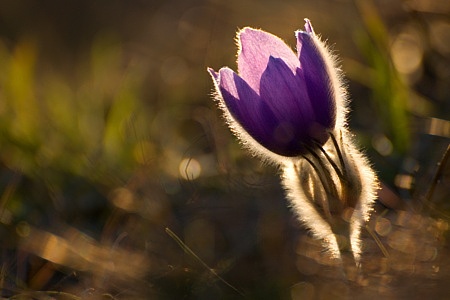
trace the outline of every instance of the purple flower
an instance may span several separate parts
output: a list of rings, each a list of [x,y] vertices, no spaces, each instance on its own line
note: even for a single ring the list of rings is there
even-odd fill
[[[334,129],[336,121],[336,90],[329,58],[325,57],[326,53],[320,41],[315,35],[310,22],[306,20],[305,31],[297,31],[297,55],[279,38],[267,32],[246,27],[238,33],[238,40],[240,47],[238,55],[238,75],[228,67],[221,68],[218,72],[208,69],[214,81],[222,106],[231,123],[236,122],[257,142],[272,152],[284,156],[292,157],[301,155],[306,153],[308,147],[315,148],[317,144],[323,145],[329,138],[328,132]]]

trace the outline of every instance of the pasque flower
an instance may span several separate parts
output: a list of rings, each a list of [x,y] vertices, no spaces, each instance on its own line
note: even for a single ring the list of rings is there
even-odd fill
[[[328,132],[335,128],[337,116],[337,100],[339,89],[336,85],[336,76],[331,64],[326,56],[322,45],[316,36],[310,22],[306,20],[305,31],[297,31],[297,53],[293,52],[281,39],[267,32],[246,27],[239,32],[237,38],[239,46],[238,59],[238,75],[228,67],[221,68],[218,72],[210,69],[222,107],[228,115],[229,123],[241,139],[246,143],[246,138],[242,138],[239,126],[262,146],[274,153],[282,156],[293,157],[306,153],[306,148],[324,144],[329,138]]]
[[[278,164],[282,173],[282,182],[291,206],[301,220],[324,245],[334,258],[341,259],[341,250],[336,238],[336,234],[347,237],[355,262],[359,264],[362,251],[360,237],[362,226],[368,221],[375,198],[378,185],[376,176],[362,152],[356,146],[346,124],[346,108],[347,100],[345,90],[342,86],[338,69],[335,64],[335,60],[321,40],[316,36],[309,20],[305,19],[305,31],[296,31],[297,53],[293,52],[281,39],[269,33],[246,27],[238,33],[238,74],[226,66],[217,72],[208,68],[215,84],[217,100],[232,130],[247,147],[262,158]],[[345,230],[339,225],[345,213],[348,223]]]

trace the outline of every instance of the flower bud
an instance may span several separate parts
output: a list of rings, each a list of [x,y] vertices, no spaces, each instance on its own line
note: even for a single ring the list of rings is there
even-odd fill
[[[257,142],[251,145],[261,145],[271,152],[281,156],[294,157],[304,154],[311,148],[325,144],[329,137],[329,132],[335,128],[337,117],[337,104],[343,105],[343,101],[335,99],[341,96],[340,87],[331,58],[327,57],[327,52],[313,30],[310,21],[306,20],[305,31],[297,31],[297,55],[279,38],[269,33],[247,27],[240,31],[237,38],[239,46],[238,59],[238,74],[229,68],[225,67],[216,72],[212,69],[208,69],[214,81],[219,100],[220,106],[224,111],[230,125],[241,141],[248,145],[248,136]],[[260,149],[252,149],[263,156],[265,151]]]

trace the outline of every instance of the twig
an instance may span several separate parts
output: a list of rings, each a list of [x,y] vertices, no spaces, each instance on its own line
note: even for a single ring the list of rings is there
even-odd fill
[[[219,279],[222,282],[227,286],[242,296],[244,296],[244,294],[221,277],[215,270],[211,268],[199,257],[193,252],[193,250],[188,247],[175,233],[168,228],[165,228],[166,233],[183,249],[186,253],[190,255],[206,269]]]
[[[365,227],[368,232],[372,237],[373,238],[380,249],[385,257],[387,258],[391,257],[390,256],[387,250],[384,246],[381,241],[376,234],[372,230],[367,224]]]

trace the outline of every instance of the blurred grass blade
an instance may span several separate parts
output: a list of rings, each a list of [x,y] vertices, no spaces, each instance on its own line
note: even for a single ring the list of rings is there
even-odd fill
[[[393,143],[395,148],[400,154],[404,154],[409,148],[410,144],[410,129],[408,111],[409,88],[402,80],[399,73],[394,66],[389,51],[389,34],[374,5],[371,1],[357,1],[356,3],[365,25],[366,32],[360,32],[358,37],[360,48],[368,61],[371,69],[369,86],[372,90],[374,102],[382,121],[382,124],[389,138]],[[364,76],[362,73],[358,76]]]
[[[450,155],[450,144],[449,144],[441,160],[438,164],[438,167],[433,177],[432,182],[428,191],[425,197],[425,201],[430,202],[432,197],[437,183],[438,183],[439,179],[442,174],[444,170],[444,168],[447,164],[448,159]]]

